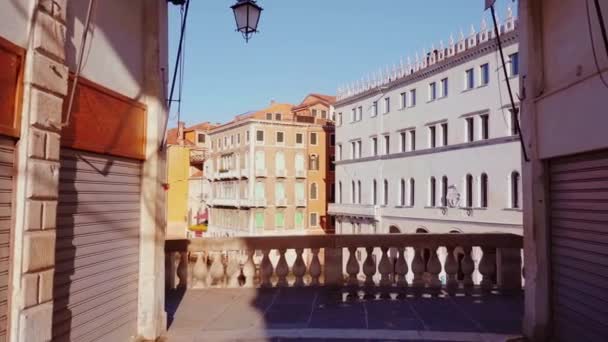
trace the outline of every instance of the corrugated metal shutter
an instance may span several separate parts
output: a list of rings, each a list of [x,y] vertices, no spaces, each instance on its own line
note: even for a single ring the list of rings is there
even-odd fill
[[[126,341],[136,334],[138,288],[141,163],[139,161],[72,150],[62,149],[61,156],[56,254],[56,267],[54,285],[53,341]]]
[[[550,190],[552,307],[554,340],[567,341],[605,341],[608,337],[608,150],[569,157],[555,159],[550,161]]]
[[[7,337],[7,321],[8,305],[9,283],[10,247],[10,234],[12,223],[13,180],[14,170],[14,142],[11,138],[0,137],[0,341],[6,341]]]

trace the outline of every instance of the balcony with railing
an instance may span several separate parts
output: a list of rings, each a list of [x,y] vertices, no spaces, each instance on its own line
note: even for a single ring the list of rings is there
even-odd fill
[[[338,203],[330,203],[328,206],[328,212],[332,215],[342,215],[353,216],[368,217],[372,218],[377,216],[377,212],[378,210],[377,206],[364,204]]]
[[[205,160],[207,157],[207,151],[206,149],[198,148],[194,148],[190,150],[190,163],[194,165],[202,164]]]
[[[379,235],[313,235],[176,240],[166,242],[166,265],[167,307],[170,323],[168,337],[187,340],[219,340],[297,338],[372,340],[447,340],[469,341],[504,340],[520,335],[523,311],[522,276],[522,237],[512,234],[401,234]]]

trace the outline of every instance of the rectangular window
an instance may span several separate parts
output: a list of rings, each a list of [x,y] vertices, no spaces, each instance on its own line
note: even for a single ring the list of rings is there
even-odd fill
[[[239,134],[241,133],[237,134],[237,144],[240,145],[241,141],[241,134]]]
[[[340,113],[342,112],[338,113],[337,124],[339,126],[343,125],[342,124],[342,113]]]
[[[305,187],[304,183],[300,182],[297,182],[295,185],[295,190],[296,200],[302,201],[305,197],[305,190],[304,192]]]
[[[296,211],[295,213],[295,217],[294,219],[296,228],[303,228],[304,226],[304,213],[301,211]]]
[[[205,135],[203,134],[198,134],[198,143],[205,143]]]
[[[326,119],[327,117],[327,112],[326,110],[322,110],[321,113],[321,118]]]
[[[255,222],[256,228],[263,228],[264,226],[264,213],[262,212],[256,212],[255,215]]]
[[[316,117],[317,115],[317,110],[316,109],[312,109],[311,112],[313,117]]]
[[[276,142],[279,144],[283,144],[284,142],[284,132],[276,132]]]
[[[441,96],[443,97],[447,97],[448,95],[448,78],[445,78],[441,80],[441,89],[442,93]]]
[[[303,144],[303,134],[301,133],[296,133],[296,144]]]
[[[358,114],[357,118],[357,122],[358,121],[362,120],[363,107],[361,106],[358,107],[357,116]]]
[[[360,158],[361,158],[362,154],[362,144],[360,140],[358,141],[357,142],[357,157]]]
[[[411,91],[410,89],[410,107],[412,107],[416,106],[416,89],[412,89]]]
[[[403,109],[407,107],[407,94],[406,92],[402,92],[400,95],[401,101],[401,109]]]
[[[342,146],[343,145],[339,144],[337,146],[337,154],[336,152],[338,160],[342,160]]]
[[[266,119],[268,120],[272,120],[273,115],[271,114],[273,113],[266,113]]]
[[[406,150],[406,143],[407,139],[406,136],[406,132],[400,132],[400,152],[405,152]]]
[[[474,77],[474,71],[472,68],[465,71],[465,90],[468,90],[474,88],[475,84]]]
[[[351,159],[355,159],[356,157],[356,142],[354,141],[352,142],[351,143]]]
[[[385,154],[389,154],[390,152],[390,137],[389,135],[385,135],[384,138],[384,152]]]
[[[510,76],[513,77],[519,75],[519,62],[518,53],[514,53],[514,54],[509,55],[510,67]]]
[[[448,125],[447,123],[443,123],[441,124],[442,132],[442,146],[447,146],[448,144]]]
[[[410,132],[409,130],[409,134],[410,140],[409,138],[410,147],[410,151],[415,151],[416,149],[416,134],[415,130],[411,130]]]
[[[355,108],[352,109],[351,118],[351,122],[355,122],[357,119],[357,109]]]
[[[330,146],[335,146],[335,134],[330,134]]]
[[[310,144],[315,145],[317,145],[317,133],[313,132],[311,132],[310,135]]]
[[[371,116],[373,117],[378,115],[378,102],[376,101],[374,101],[372,105],[372,114]]]
[[[480,80],[480,86],[483,86],[488,84],[490,75],[489,72],[489,65],[490,64],[486,63],[480,66],[481,79]]]
[[[275,213],[275,227],[278,228],[284,228],[285,221],[284,218],[284,213],[281,211]]]
[[[282,117],[281,113],[275,113],[275,120],[280,121],[281,121],[281,117]]]
[[[260,130],[256,131],[256,141],[259,142],[263,142],[264,140],[264,131]]]
[[[429,101],[432,101],[436,99],[437,97],[437,89],[436,84],[437,83],[433,82],[429,84]]]
[[[246,141],[249,142],[250,140],[250,133],[248,130],[246,133]]]
[[[431,148],[435,148],[436,146],[436,127],[434,126],[430,126],[429,129],[429,147]]]
[[[371,140],[371,155],[373,156],[377,156],[377,137],[372,137]]]
[[[316,213],[310,213],[310,226],[312,227],[316,227],[318,224],[318,214]]]
[[[489,139],[489,116],[486,114],[480,116],[481,120],[481,139],[485,140],[488,139]]]
[[[390,97],[388,97],[384,99],[384,112],[385,114],[390,112]]]
[[[474,118],[471,117],[466,119],[466,142],[473,142],[474,140]]]

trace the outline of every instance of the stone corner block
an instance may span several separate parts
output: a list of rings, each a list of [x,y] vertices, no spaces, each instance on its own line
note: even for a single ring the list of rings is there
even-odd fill
[[[26,211],[25,215],[26,218],[25,227],[27,231],[36,230],[40,230],[42,227],[42,219],[43,203],[39,201],[28,200],[26,203]]]
[[[42,9],[52,16],[64,22],[66,21],[67,9],[67,0],[39,0],[39,4]]]
[[[59,94],[64,96],[67,95],[68,87],[68,67],[61,63],[55,61],[37,52],[33,53],[33,67],[31,81],[34,85]]]
[[[19,318],[19,327],[18,336],[16,340],[20,342],[43,342],[50,341],[52,336],[53,302],[35,306],[21,311]]]
[[[58,194],[59,174],[59,164],[46,162],[43,161],[31,160],[29,166],[28,175],[27,198],[57,198]]]
[[[43,303],[51,301],[53,298],[53,286],[54,270],[52,269],[39,273],[38,290],[38,302]]]
[[[39,286],[38,283],[38,274],[24,274],[22,278],[22,288],[25,308],[28,308],[38,304],[38,290]]]
[[[45,155],[46,134],[42,131],[35,129],[31,129],[29,136],[28,153],[28,157],[33,158],[38,158],[43,159]]]
[[[57,201],[45,201],[44,203],[42,217],[42,229],[46,230],[48,229],[52,229],[56,228],[57,212],[57,205],[58,205]]]
[[[53,161],[59,161],[60,151],[60,135],[56,133],[48,132],[46,135],[45,148],[46,146],[45,153],[45,159]]]
[[[55,262],[55,254],[56,232],[54,231],[42,231],[28,232],[24,234],[23,257],[23,262],[24,272],[28,273],[33,272],[53,266]]]
[[[56,19],[50,14],[46,14],[42,11],[37,17],[35,28],[34,42],[34,46],[37,50],[42,51],[53,56],[55,58],[64,61],[65,59],[66,28],[64,24]]]
[[[31,94],[30,124],[33,125],[57,131],[61,129],[61,125],[63,106],[63,98],[54,95],[32,87]]]

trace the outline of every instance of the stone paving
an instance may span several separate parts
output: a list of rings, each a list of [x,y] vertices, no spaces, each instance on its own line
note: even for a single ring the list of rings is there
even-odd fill
[[[311,288],[240,289],[214,289],[179,291],[167,293],[167,310],[169,325],[167,336],[169,341],[327,341],[504,341],[520,336],[523,312],[523,296],[521,292],[509,294],[491,294],[467,296],[417,297],[396,298],[394,294],[390,296],[348,296],[341,290],[319,287]]]

